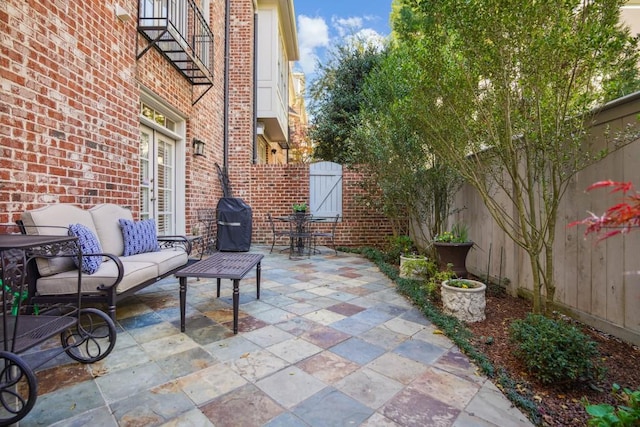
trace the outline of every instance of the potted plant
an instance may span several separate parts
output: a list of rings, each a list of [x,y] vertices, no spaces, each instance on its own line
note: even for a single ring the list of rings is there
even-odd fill
[[[307,211],[307,204],[304,202],[300,202],[302,203],[297,203],[292,205],[293,212],[295,216],[301,218],[305,216]]]
[[[457,224],[452,227],[451,231],[446,231],[437,235],[434,240],[433,244],[437,255],[440,268],[444,269],[450,266],[457,278],[465,278],[469,275],[466,269],[466,258],[470,249],[474,243],[468,239],[468,228],[462,224]]]
[[[420,275],[420,270],[423,270],[427,259],[425,256],[417,254],[417,249],[413,241],[409,236],[403,235],[395,236],[390,240],[391,245],[389,252],[395,254],[396,258],[399,253],[399,276],[405,278],[418,279]]]
[[[294,213],[306,213],[307,209],[307,204],[304,202],[300,203],[293,204],[293,209]]]
[[[409,236],[405,235],[398,235],[389,238],[389,247],[388,252],[395,256],[400,255],[409,254],[416,251],[416,248],[413,241]]]
[[[426,256],[417,254],[401,254],[400,261],[399,276],[403,278],[408,278],[416,280],[421,279],[428,270],[428,265],[429,261]]]
[[[444,312],[466,322],[476,322],[485,320],[486,294],[486,285],[479,281],[468,279],[451,279],[442,282],[441,291],[441,296]]]

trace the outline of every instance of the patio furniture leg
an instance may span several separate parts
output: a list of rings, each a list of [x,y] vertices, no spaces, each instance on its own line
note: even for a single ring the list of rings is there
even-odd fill
[[[186,305],[187,277],[180,277],[179,282],[179,289],[180,305],[181,327],[181,332],[185,332],[185,319]]]
[[[220,295],[221,283],[221,279],[219,278],[217,278],[217,296],[219,299]]]
[[[275,225],[274,220],[270,213],[267,213],[267,217],[272,233],[272,245],[270,251],[271,254],[272,253],[277,239],[279,237],[285,237],[290,235],[289,231],[282,230],[278,229],[276,229]]]
[[[239,300],[239,284],[240,280],[234,278],[233,283],[233,330],[234,334],[238,334],[238,322]]]
[[[261,270],[261,263],[259,262],[256,267],[256,274],[257,294],[257,299],[260,299],[260,290]]]

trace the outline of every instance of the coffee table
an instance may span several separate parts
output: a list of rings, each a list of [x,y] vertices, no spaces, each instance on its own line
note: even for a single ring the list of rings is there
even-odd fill
[[[180,301],[181,331],[185,332],[186,291],[187,293],[187,278],[191,277],[200,278],[217,278],[217,297],[220,297],[220,293],[221,279],[231,279],[233,282],[233,331],[236,335],[238,330],[239,292],[239,282],[255,265],[256,269],[256,279],[257,299],[260,298],[261,261],[264,255],[260,254],[226,252],[216,252],[207,258],[190,265],[176,272],[175,276],[179,278],[180,288]]]

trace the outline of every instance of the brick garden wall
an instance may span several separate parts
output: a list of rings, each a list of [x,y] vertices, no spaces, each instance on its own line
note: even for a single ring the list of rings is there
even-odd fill
[[[252,207],[253,215],[253,243],[271,243],[271,231],[265,215],[270,212],[273,216],[290,215],[293,204],[309,200],[309,166],[302,164],[296,165],[256,165],[251,168],[251,181],[250,190],[244,199]],[[359,175],[345,168],[343,172],[343,214],[336,230],[336,245],[353,247],[364,246],[384,246],[392,234],[391,224],[385,217],[358,202],[359,196],[362,192],[358,185],[360,179]]]

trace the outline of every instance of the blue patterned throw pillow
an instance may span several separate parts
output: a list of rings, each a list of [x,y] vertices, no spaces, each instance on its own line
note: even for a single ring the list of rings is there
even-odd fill
[[[143,220],[136,222],[125,219],[119,219],[119,223],[122,230],[124,243],[124,256],[128,256],[148,252],[155,252],[160,250],[157,240],[155,221],[152,219]]]
[[[77,242],[82,254],[101,253],[102,249],[99,241],[94,233],[87,227],[81,224],[70,224],[68,230],[68,235],[77,237],[78,238]],[[82,272],[88,274],[93,274],[98,270],[103,260],[103,256],[86,256],[82,258]],[[74,257],[74,263],[79,269],[80,262],[78,257]]]

